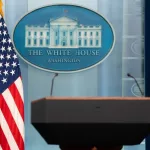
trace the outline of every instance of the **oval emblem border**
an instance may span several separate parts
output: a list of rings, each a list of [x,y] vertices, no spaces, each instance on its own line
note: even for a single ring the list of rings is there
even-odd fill
[[[93,68],[97,66],[107,59],[108,57],[112,52],[114,48],[116,42],[116,38],[115,31],[111,23],[102,15],[96,11],[94,10],[81,5],[73,4],[63,3],[59,3],[61,4],[54,4],[42,6],[32,10],[27,13],[20,18],[17,22],[14,28],[12,36],[12,44],[13,42],[15,52],[16,52],[21,59],[29,65],[37,69],[48,72],[53,73],[61,73],[63,74],[76,73],[88,70]],[[103,18],[109,25],[112,30],[113,36],[114,38],[112,46],[109,51],[107,55],[101,60],[97,63],[89,67],[83,68],[85,69],[80,69],[72,71],[57,71],[44,68],[37,65],[33,64],[24,58],[19,52],[16,48],[14,41],[14,33],[16,28],[18,24],[23,18],[29,14],[42,8],[54,6],[60,6],[58,5],[62,6],[64,5],[65,7],[65,5],[77,7],[83,8],[91,11],[97,14]]]

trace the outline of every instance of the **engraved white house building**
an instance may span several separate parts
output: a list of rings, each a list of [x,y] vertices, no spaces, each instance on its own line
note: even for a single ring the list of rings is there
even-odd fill
[[[87,48],[85,47],[94,48],[100,48],[102,45],[101,37],[102,35],[102,29],[101,25],[92,25],[94,26],[83,25],[79,24],[78,20],[77,19],[73,19],[69,17],[65,16],[55,19],[51,19],[48,24],[46,24],[43,26],[28,26],[28,24],[25,28],[25,47],[34,47],[39,48],[37,47],[48,48]]]

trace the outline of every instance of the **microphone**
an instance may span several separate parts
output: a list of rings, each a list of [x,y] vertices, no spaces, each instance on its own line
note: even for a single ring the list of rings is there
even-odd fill
[[[144,96],[144,94],[141,89],[135,77],[134,78],[131,74],[127,73],[127,76],[134,79],[135,82],[139,89],[142,96]]]
[[[52,79],[51,89],[50,96],[54,95],[53,94],[53,90],[54,82],[55,79],[58,75],[58,73],[55,73],[54,77]]]

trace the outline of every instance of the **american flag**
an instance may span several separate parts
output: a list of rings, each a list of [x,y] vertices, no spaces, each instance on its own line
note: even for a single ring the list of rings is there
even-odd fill
[[[19,62],[9,35],[8,32],[7,27],[4,20],[2,16],[0,16],[0,150],[24,150],[24,106],[23,91],[21,75],[19,64]]]

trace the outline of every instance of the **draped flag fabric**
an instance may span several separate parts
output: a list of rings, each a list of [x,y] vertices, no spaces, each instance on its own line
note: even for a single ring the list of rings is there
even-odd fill
[[[8,33],[7,27],[4,20],[2,15],[0,15],[0,150],[24,150],[24,106],[23,89],[21,75],[19,64],[19,62],[12,43]]]

